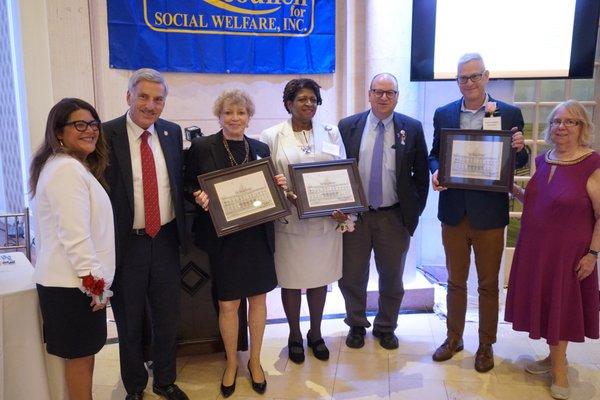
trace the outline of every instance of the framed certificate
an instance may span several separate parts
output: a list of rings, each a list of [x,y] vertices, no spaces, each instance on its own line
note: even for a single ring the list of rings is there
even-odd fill
[[[354,213],[368,210],[366,199],[355,159],[340,160],[297,164],[288,165],[291,186],[298,197],[296,203],[299,218],[303,219],[326,216],[330,216],[334,210],[338,209],[345,213]]]
[[[513,183],[515,152],[511,145],[512,137],[512,131],[484,130],[442,129],[440,139],[440,162],[438,176],[440,185],[450,188],[505,192],[511,192]]]
[[[204,174],[198,176],[199,185],[209,196],[209,211],[216,233],[220,237],[254,226],[286,216],[291,214],[288,202],[285,198],[282,189],[275,184],[273,177],[276,173],[271,158],[269,157],[244,164]]]

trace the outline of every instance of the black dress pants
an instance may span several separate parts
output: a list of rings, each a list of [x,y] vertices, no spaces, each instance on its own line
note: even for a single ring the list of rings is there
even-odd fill
[[[174,383],[176,378],[176,342],[180,311],[180,278],[179,245],[175,220],[161,227],[156,237],[131,235],[128,245],[117,268],[113,288],[114,294],[112,302],[119,338],[120,363],[122,380],[127,393],[140,393],[147,387],[148,373],[144,364],[144,330],[145,308],[149,308],[152,336],[152,350],[154,385],[165,386]]]

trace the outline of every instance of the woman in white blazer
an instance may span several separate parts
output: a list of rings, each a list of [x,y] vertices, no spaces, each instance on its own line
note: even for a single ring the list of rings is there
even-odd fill
[[[303,339],[299,324],[301,300],[301,289],[306,289],[307,298],[310,315],[310,329],[307,334],[307,343],[317,359],[328,360],[329,352],[322,338],[320,326],[327,292],[327,285],[339,279],[342,275],[342,234],[336,231],[337,221],[328,217],[299,220],[296,212],[292,212],[288,224],[279,223],[275,224],[275,266],[283,304],[290,330],[288,345],[289,358],[296,363],[303,363],[304,357]],[[320,87],[313,79],[292,79],[286,84],[283,95],[283,103],[291,118],[262,132],[260,139],[268,145],[278,172],[288,175],[288,165],[292,164],[341,159],[346,158],[344,146],[337,126],[321,123],[314,119],[318,107],[322,102]]]
[[[37,287],[42,315],[47,353],[66,359],[65,373],[70,399],[92,399],[92,378],[95,355],[106,343],[106,307],[115,270],[115,253],[113,215],[110,201],[104,188],[104,171],[107,165],[107,151],[97,112],[91,105],[79,99],[69,98],[62,100],[51,109],[48,117],[44,141],[32,159],[29,184],[34,203],[38,255],[33,277]]]

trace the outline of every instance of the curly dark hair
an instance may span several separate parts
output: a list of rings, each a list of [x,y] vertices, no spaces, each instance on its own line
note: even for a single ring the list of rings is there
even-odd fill
[[[296,98],[298,92],[302,89],[307,89],[312,90],[317,98],[317,105],[322,105],[322,98],[320,92],[320,85],[312,79],[307,78],[291,79],[286,85],[284,89],[283,96],[283,103],[285,108],[288,113],[292,113],[288,107],[287,102],[292,101]]]
[[[33,199],[36,193],[36,188],[40,173],[48,159],[52,156],[59,153],[69,154],[69,150],[62,146],[58,138],[58,134],[62,132],[67,121],[72,113],[80,109],[89,111],[93,118],[99,121],[100,119],[97,112],[92,105],[78,98],[64,98],[51,108],[47,120],[44,141],[40,146],[33,157],[30,168],[29,191]],[[85,164],[96,179],[106,188],[107,188],[104,172],[108,164],[108,154],[107,145],[100,126],[99,134],[95,150],[85,159]]]

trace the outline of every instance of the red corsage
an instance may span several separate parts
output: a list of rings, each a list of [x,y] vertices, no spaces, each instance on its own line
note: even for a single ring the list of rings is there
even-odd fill
[[[81,278],[83,287],[82,291],[91,297],[97,297],[99,301],[103,303],[106,299],[112,295],[111,291],[106,289],[106,285],[104,279],[96,277],[90,274]]]

